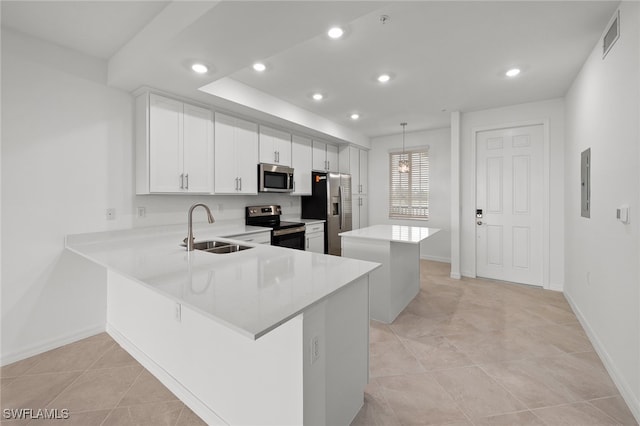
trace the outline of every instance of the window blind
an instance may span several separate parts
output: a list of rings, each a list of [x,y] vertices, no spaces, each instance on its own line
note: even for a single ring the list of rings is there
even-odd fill
[[[428,149],[422,148],[420,149],[408,150],[404,152],[392,152],[389,154],[390,168],[390,181],[389,218],[410,219],[420,219],[425,220],[429,218],[429,160]],[[410,172],[401,174],[398,170],[398,164],[400,160],[409,160]]]

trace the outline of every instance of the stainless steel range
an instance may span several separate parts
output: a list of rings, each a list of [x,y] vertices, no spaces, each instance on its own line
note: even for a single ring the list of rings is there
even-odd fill
[[[271,237],[271,244],[275,246],[281,246],[301,250],[305,250],[305,224],[298,222],[288,222],[279,220],[282,212],[280,205],[264,205],[262,206],[246,206],[246,225],[268,227],[272,228]]]

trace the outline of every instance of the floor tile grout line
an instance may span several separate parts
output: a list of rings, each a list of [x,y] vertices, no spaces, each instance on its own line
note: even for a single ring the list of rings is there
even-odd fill
[[[596,406],[592,404],[587,400],[582,401],[600,412],[613,421],[613,422],[618,423],[616,419],[611,416],[603,410]]]
[[[523,405],[528,411],[530,408],[528,404],[527,404],[515,395],[507,388],[500,382],[497,380],[488,372],[481,366],[477,366],[486,376],[500,387],[512,397],[517,401]]]

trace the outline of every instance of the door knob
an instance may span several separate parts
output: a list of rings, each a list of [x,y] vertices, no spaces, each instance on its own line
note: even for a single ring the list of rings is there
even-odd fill
[[[483,222],[479,220],[478,222],[477,220],[477,225],[482,225],[483,223]]]

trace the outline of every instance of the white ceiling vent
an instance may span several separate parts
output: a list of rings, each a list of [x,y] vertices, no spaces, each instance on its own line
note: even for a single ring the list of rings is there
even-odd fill
[[[610,24],[603,38],[603,60],[607,54],[618,39],[620,34],[620,14],[619,10],[618,10]]]

